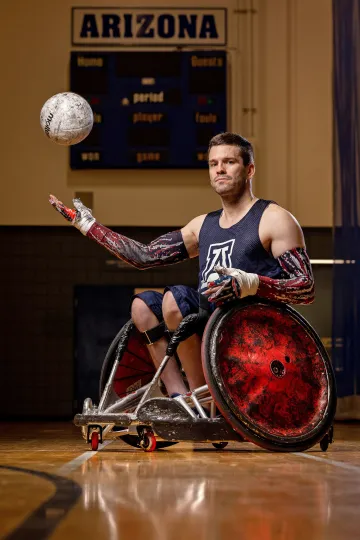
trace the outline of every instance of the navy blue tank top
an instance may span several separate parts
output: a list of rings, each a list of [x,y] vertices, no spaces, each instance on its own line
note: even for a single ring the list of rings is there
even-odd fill
[[[266,276],[276,279],[282,277],[282,270],[277,260],[264,249],[259,237],[259,224],[264,211],[272,201],[259,199],[240,221],[228,228],[220,228],[219,221],[222,210],[218,210],[207,214],[200,231],[199,238],[199,293],[205,288],[208,276],[213,272],[214,266],[218,265],[240,269],[244,271]]]

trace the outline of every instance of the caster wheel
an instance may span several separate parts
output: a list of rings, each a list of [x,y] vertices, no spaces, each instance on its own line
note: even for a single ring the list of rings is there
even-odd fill
[[[332,425],[331,427],[328,434],[329,440],[330,445],[332,442],[333,444],[334,436],[334,429]]]
[[[325,452],[328,448],[330,440],[329,436],[327,433],[320,442],[320,446],[322,451]]]
[[[141,443],[141,439],[139,436],[133,435],[125,435],[118,438],[120,439],[131,446],[137,448],[142,448]],[[173,445],[178,444],[178,442],[166,441],[156,441],[156,449],[160,449],[169,447]]]
[[[217,443],[212,443],[213,446],[217,449],[221,449],[225,448],[228,444],[228,442],[221,442]]]
[[[157,445],[156,439],[154,433],[150,431],[146,431],[143,435],[140,442],[141,447],[144,451],[149,452],[153,452],[156,448],[156,443]]]
[[[99,433],[94,431],[91,435],[91,448],[93,451],[97,451],[98,450],[99,442]]]

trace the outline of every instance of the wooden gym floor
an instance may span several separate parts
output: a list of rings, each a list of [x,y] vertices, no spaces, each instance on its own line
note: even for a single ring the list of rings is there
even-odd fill
[[[303,454],[283,454],[269,453],[250,444],[231,444],[221,452],[208,445],[179,444],[168,449],[147,454],[119,442],[112,442],[97,452],[90,452],[78,429],[70,423],[2,423],[0,429],[0,537],[13,540],[51,538],[55,540],[95,539],[198,540],[240,539],[253,540],[333,540],[360,538],[360,424],[339,424],[335,425],[335,442],[325,454],[318,446]]]

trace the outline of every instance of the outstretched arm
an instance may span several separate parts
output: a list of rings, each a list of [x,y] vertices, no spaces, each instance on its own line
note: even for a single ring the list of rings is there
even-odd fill
[[[280,208],[275,208],[267,215],[266,230],[269,237],[269,245],[272,253],[282,270],[282,277],[277,279],[245,272],[240,269],[219,267],[215,268],[220,277],[209,285],[209,289],[205,294],[209,295],[209,300],[219,305],[237,298],[243,298],[250,295],[255,295],[273,300],[290,304],[308,304],[314,302],[314,280],[310,261],[306,251],[303,234],[297,221],[287,212]]]
[[[91,212],[79,199],[74,199],[74,203],[75,209],[68,208],[54,196],[50,195],[50,202],[54,208],[85,235],[102,246],[115,256],[120,259],[139,269],[145,269],[156,266],[174,264],[182,261],[197,254],[197,242],[192,230],[191,223],[187,226],[180,230],[173,231],[165,234],[148,244],[144,244],[115,232],[96,221]]]

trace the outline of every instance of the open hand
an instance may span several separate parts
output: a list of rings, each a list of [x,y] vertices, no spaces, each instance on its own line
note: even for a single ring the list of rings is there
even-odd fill
[[[95,222],[95,219],[92,214],[91,210],[84,205],[79,198],[73,199],[74,209],[69,208],[65,205],[53,195],[50,195],[49,200],[50,204],[68,221],[72,223],[80,232],[86,236],[89,230]]]
[[[54,196],[55,195],[50,194],[49,199],[50,204],[66,219],[70,222],[74,223],[76,216],[76,211],[75,209],[71,209],[67,207],[58,199]]]

